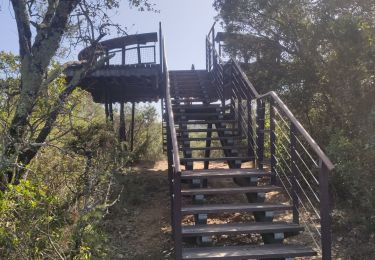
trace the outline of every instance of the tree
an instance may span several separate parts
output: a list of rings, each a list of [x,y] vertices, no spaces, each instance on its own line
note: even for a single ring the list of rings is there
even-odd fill
[[[55,66],[51,68],[52,61],[62,47],[64,42],[70,48],[85,44],[96,46],[101,39],[110,31],[111,27],[116,29],[120,32],[124,33],[119,25],[113,23],[107,13],[112,9],[119,8],[119,0],[72,0],[68,1],[52,0],[12,0],[11,3],[13,8],[17,26],[19,41],[19,57],[20,79],[18,83],[18,94],[15,103],[15,109],[7,126],[1,160],[0,172],[2,176],[1,182],[3,186],[7,183],[12,182],[17,183],[21,177],[25,168],[36,155],[41,146],[46,140],[51,131],[64,103],[77,86],[79,80],[104,61],[102,60],[97,61],[94,55],[95,47],[85,61],[79,63],[75,62],[69,62],[61,66]],[[60,92],[47,114],[37,120],[33,116],[40,102],[49,98],[45,94],[51,83],[60,77],[63,72],[73,65],[81,67],[72,78]],[[153,8],[146,0],[128,0],[130,6],[135,6],[143,10]]]
[[[358,207],[365,212],[362,216],[366,223],[375,227],[374,219],[370,217],[375,211],[375,199],[371,191],[375,181],[373,171],[375,159],[375,144],[374,139],[375,123],[375,43],[375,2],[368,0],[321,0],[317,1],[307,0],[241,0],[237,1],[227,0],[217,0],[213,3],[219,14],[226,31],[235,34],[246,35],[241,41],[227,41],[229,51],[244,60],[244,54],[251,54],[250,64],[255,70],[248,70],[250,76],[259,86],[261,93],[270,89],[278,91],[287,101],[292,110],[322,146],[327,148],[328,153],[337,166],[333,181],[336,194],[347,207],[349,202],[351,207]],[[269,54],[280,52],[280,62],[270,62]],[[273,44],[254,44],[249,42],[250,37],[259,43],[266,42]],[[264,54],[257,57],[253,53],[260,53]],[[281,72],[275,78],[275,71]],[[265,85],[264,78],[268,79]]]

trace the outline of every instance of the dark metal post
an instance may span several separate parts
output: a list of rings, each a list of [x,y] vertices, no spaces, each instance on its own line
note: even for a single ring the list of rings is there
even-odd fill
[[[331,212],[329,198],[329,171],[327,167],[324,163],[320,162],[319,181],[320,204],[321,226],[321,235],[322,257],[323,260],[331,260],[331,248],[332,244],[331,231]]]
[[[212,51],[213,65],[213,69],[215,69],[217,60],[215,57],[215,23],[212,28]]]
[[[243,111],[242,102],[242,98],[240,97],[239,96],[237,100],[238,104],[238,127],[239,133],[238,133],[241,137],[243,129],[242,127],[243,123],[242,117]]]
[[[135,117],[134,119],[135,115],[135,104],[133,101],[132,106],[132,111],[131,126],[131,151],[133,151],[134,147],[134,129]]]
[[[182,259],[182,219],[181,208],[182,204],[181,195],[181,173],[179,172],[173,171],[174,177],[174,219],[175,223],[174,224],[175,230],[174,234],[175,250],[175,259],[178,260]]]
[[[110,56],[109,55],[109,53],[108,48],[105,52],[106,57]],[[108,67],[109,63],[109,58],[105,63],[105,65],[107,65]]]
[[[163,57],[162,42],[162,26],[160,21],[159,24],[159,57],[161,70],[162,72],[163,64]]]
[[[137,50],[138,64],[141,64],[141,57],[140,46],[141,45],[137,44]]]
[[[126,51],[125,47],[122,47],[122,65],[125,65],[125,61],[126,63],[125,58],[125,53]]]
[[[293,204],[293,222],[299,224],[299,211],[298,213],[299,203],[297,189],[297,179],[296,181],[297,175],[297,171],[296,162],[297,158],[296,149],[296,130],[295,126],[292,122],[290,125],[290,139],[291,159],[291,181],[292,189],[291,193]]]
[[[275,169],[276,165],[276,142],[275,123],[275,116],[274,105],[274,101],[271,97],[269,104],[270,114],[270,144],[271,164],[271,173],[273,174],[271,178],[271,184],[275,185],[276,183],[276,173]]]
[[[212,47],[210,43],[208,41],[208,71],[211,71],[211,67],[212,61],[211,62],[212,57],[211,50]]]
[[[206,41],[206,70],[209,71],[208,58],[209,53],[208,46],[207,37],[205,43]]]
[[[247,104],[247,118],[248,126],[247,124],[248,148],[248,153],[249,157],[253,157],[255,156],[254,137],[253,125],[252,110],[252,104],[251,100],[246,100]]]
[[[174,214],[174,206],[175,208],[174,201],[174,192],[173,165],[173,160],[172,147],[171,132],[170,134],[169,119],[168,112],[167,110],[165,115],[165,120],[167,127],[166,126],[167,150],[168,170],[168,176],[170,188],[170,194],[171,212],[170,212],[172,232],[173,238],[175,233],[174,227],[175,229]]]
[[[257,113],[256,117],[257,127],[256,133],[257,151],[258,169],[263,169],[264,149],[264,140],[265,112],[265,103],[258,99],[257,102]]]
[[[105,107],[105,112],[106,122],[108,122],[109,118],[109,105],[107,101],[106,100],[104,105]]]
[[[119,131],[119,138],[120,142],[125,141],[126,141],[125,120],[124,106],[124,102],[120,102],[120,114]]]
[[[113,105],[111,101],[109,103],[109,118],[112,123],[113,121]]]
[[[207,127],[207,133],[206,148],[209,148],[211,145],[212,129],[212,124],[208,124]],[[206,158],[210,157],[210,149],[206,149],[208,150],[205,150],[205,154],[204,157]],[[209,167],[209,161],[205,161],[204,164],[204,169],[208,169]]]

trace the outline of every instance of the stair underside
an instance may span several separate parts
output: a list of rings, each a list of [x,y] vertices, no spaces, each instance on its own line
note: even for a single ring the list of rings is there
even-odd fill
[[[182,256],[183,259],[193,259],[197,260],[202,259],[249,259],[280,258],[292,257],[315,256],[316,252],[309,248],[304,246],[292,245],[278,244],[273,245],[249,246],[236,246],[218,247],[196,248],[191,248],[183,249]]]
[[[233,223],[225,224],[203,225],[191,225],[182,227],[182,235],[186,237],[191,236],[215,235],[222,234],[228,234],[226,235],[235,234],[243,234],[258,233],[263,234],[274,233],[295,232],[299,232],[304,230],[304,228],[297,224],[282,222],[261,222],[257,223]]]

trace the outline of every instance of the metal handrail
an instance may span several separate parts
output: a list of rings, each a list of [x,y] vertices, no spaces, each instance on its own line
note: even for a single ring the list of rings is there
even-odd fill
[[[294,115],[280,98],[273,90],[265,94],[260,95],[250,81],[247,76],[243,71],[238,62],[231,57],[227,64],[232,63],[233,65],[241,75],[247,86],[256,99],[262,99],[266,97],[270,97],[274,99],[278,104],[282,110],[292,123],[295,125],[296,129],[306,140],[317,155],[324,163],[330,171],[334,169],[334,165],[316,142],[311,136],[304,128],[300,122],[298,121]],[[220,57],[217,55],[217,51],[213,47],[212,43],[209,41],[209,37],[207,37],[208,43],[211,48],[213,53],[214,58],[215,54],[219,61],[221,61]]]
[[[258,99],[262,99],[267,97],[271,97],[278,104],[281,109],[298,131],[306,140],[317,155],[324,163],[328,169],[330,171],[334,169],[334,165],[331,161],[316,142],[297,119],[294,115],[280,98],[274,91],[271,91],[267,93],[262,95],[258,95],[256,98]]]
[[[329,197],[329,174],[334,168],[333,164],[319,146],[276,93],[273,91],[260,95],[251,83],[246,75],[236,60],[232,57],[224,64],[217,54],[214,43],[215,39],[214,35],[215,29],[211,28],[210,32],[206,40],[206,49],[207,69],[214,74],[218,72],[218,65],[225,67],[230,73],[225,75],[230,89],[230,96],[225,96],[224,99],[230,99],[232,108],[237,115],[241,116],[240,107],[236,110],[235,100],[247,99],[247,105],[251,107],[252,101],[256,101],[256,121],[255,128],[251,127],[255,133],[256,140],[252,139],[255,145],[254,152],[256,155],[257,167],[262,170],[264,161],[264,146],[265,120],[266,104],[269,103],[269,121],[270,147],[271,171],[276,173],[277,160],[276,155],[277,150],[275,129],[276,125],[275,114],[275,110],[280,115],[282,114],[288,122],[290,134],[290,161],[285,163],[289,170],[290,176],[285,175],[290,185],[290,193],[287,187],[283,184],[286,191],[290,196],[293,202],[293,223],[299,223],[300,214],[299,211],[299,202],[306,209],[297,191],[301,190],[309,202],[311,202],[309,197],[306,193],[298,179],[298,174],[301,173],[303,180],[307,183],[314,195],[319,194],[318,200],[320,212],[314,207],[314,211],[320,222],[321,232],[317,231],[320,237],[322,257],[324,260],[331,259],[331,222]],[[296,145],[301,142],[297,136],[297,134],[301,136],[303,141],[307,143],[314,155],[319,160],[318,164],[313,158],[308,151],[309,158],[311,158],[314,165],[319,165],[318,192],[312,189],[308,181],[302,173],[297,162],[299,157],[308,169],[307,165],[299,155]],[[276,184],[276,178],[272,178],[271,182]],[[218,91],[221,91],[225,93],[224,89],[218,87]],[[288,153],[288,149],[282,144],[281,145]],[[307,151],[306,147],[302,145],[303,149]]]
[[[181,172],[179,153],[178,145],[177,140],[177,136],[174,123],[174,117],[173,113],[172,106],[170,91],[170,81],[168,68],[167,63],[165,47],[164,41],[164,37],[162,35],[161,42],[162,40],[163,60],[163,68],[165,84],[165,94],[166,108],[168,116],[170,131],[172,143],[173,155],[173,162],[175,170],[175,172]]]

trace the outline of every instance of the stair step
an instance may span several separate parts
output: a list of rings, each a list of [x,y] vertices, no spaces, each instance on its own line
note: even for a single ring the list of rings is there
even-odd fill
[[[235,128],[213,128],[209,129],[201,128],[193,129],[195,128],[191,128],[189,129],[177,129],[177,132],[223,132],[225,131],[238,132],[239,130]]]
[[[198,105],[175,105],[174,104],[173,109],[186,109],[193,110],[210,109],[214,109],[221,108],[219,104],[202,104]]]
[[[225,123],[234,123],[237,121],[235,120],[195,120],[193,121],[178,121],[174,123],[177,124],[208,124]]]
[[[178,140],[181,141],[206,141],[223,140],[240,139],[244,138],[242,136],[234,135],[236,136],[232,136],[214,137],[198,137],[184,138],[178,137]]]
[[[273,191],[278,191],[282,190],[282,188],[278,186],[268,185],[266,186],[257,186],[237,187],[215,188],[205,188],[187,189],[183,189],[181,192],[182,195],[203,195],[222,194],[228,194],[249,193],[265,193]]]
[[[183,113],[178,112],[173,114],[175,115],[173,116],[198,116],[196,115],[205,116],[222,116],[224,115],[217,112],[206,113],[196,112],[181,112]]]
[[[244,234],[257,233],[264,234],[275,233],[298,232],[305,230],[303,227],[297,224],[292,223],[280,222],[256,222],[254,223],[234,223],[222,224],[200,225],[187,225],[182,227],[182,235],[186,237],[191,236],[205,236],[221,234]]]
[[[192,259],[196,260],[205,259],[247,259],[282,258],[302,257],[315,256],[317,253],[308,247],[298,245],[276,244],[266,244],[268,245],[248,246],[236,246],[214,247],[186,248],[182,250],[182,259]]]
[[[181,163],[187,162],[204,161],[243,161],[241,162],[252,160],[255,158],[253,157],[202,157],[200,158],[182,158],[180,159]]]
[[[253,169],[220,169],[198,170],[190,170],[182,171],[181,176],[182,179],[196,179],[217,178],[224,178],[245,177],[268,177],[272,176],[272,174],[264,171],[265,170],[260,170],[252,168]]]
[[[246,146],[218,146],[216,147],[185,147],[179,150],[184,151],[192,150],[190,151],[197,150],[199,151],[204,150],[202,151],[207,150],[244,150],[249,148]]]
[[[245,204],[219,204],[197,205],[190,205],[182,207],[181,212],[185,215],[199,214],[218,213],[231,213],[250,212],[254,212],[277,211],[281,211],[292,210],[293,207],[290,205],[279,204],[263,203],[247,203]]]
[[[207,99],[199,98],[182,98],[174,99],[173,98],[172,103],[176,104],[176,103],[178,104],[180,102],[188,103],[195,102],[207,102],[211,100],[218,100],[218,98],[212,97],[210,97],[210,98],[206,100]],[[209,103],[211,103],[210,101]]]

